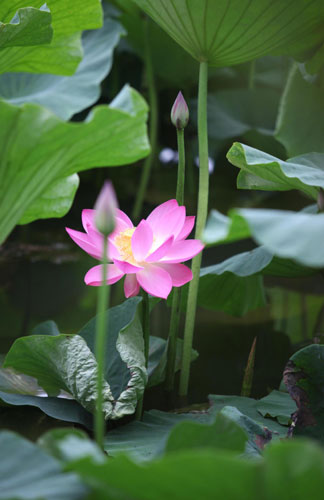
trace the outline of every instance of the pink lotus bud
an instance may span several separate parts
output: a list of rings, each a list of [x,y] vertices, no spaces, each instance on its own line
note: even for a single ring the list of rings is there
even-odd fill
[[[94,220],[96,228],[105,236],[107,236],[113,232],[115,225],[116,209],[118,208],[118,204],[115,192],[112,184],[110,181],[106,181],[103,187],[100,192],[95,204],[95,215]]]
[[[182,91],[180,91],[173,105],[171,112],[171,120],[174,125],[177,129],[181,129],[185,128],[189,120],[189,110],[186,102],[181,92]]]

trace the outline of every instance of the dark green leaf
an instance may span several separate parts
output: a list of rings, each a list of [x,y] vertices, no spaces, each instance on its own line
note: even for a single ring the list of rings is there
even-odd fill
[[[287,393],[275,390],[273,390],[269,395],[259,400],[257,406],[258,411],[260,412],[263,417],[267,416],[277,418],[278,422],[283,425],[287,425],[291,420],[291,416],[296,410],[296,404],[290,397]]]

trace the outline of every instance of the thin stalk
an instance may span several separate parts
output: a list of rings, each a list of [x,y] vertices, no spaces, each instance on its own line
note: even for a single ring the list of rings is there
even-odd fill
[[[166,376],[165,388],[168,392],[172,390],[174,386],[175,367],[176,359],[176,353],[177,341],[180,317],[181,288],[174,288],[173,294],[172,304],[168,344]],[[176,198],[179,205],[184,205],[184,199],[185,169],[185,156],[184,133],[184,129],[177,129],[177,138],[179,159],[178,162],[177,188],[176,193]]]
[[[254,78],[255,80],[255,60],[252,60],[250,63],[249,67],[248,80],[248,89],[253,89],[255,85]]]
[[[252,386],[254,371],[255,355],[256,347],[256,343],[257,337],[255,337],[252,344],[244,374],[242,385],[241,394],[241,396],[250,397],[251,395]]]
[[[144,342],[144,346],[145,364],[146,368],[148,367],[149,349],[150,324],[149,296],[147,292],[143,291],[142,312],[142,323]],[[136,420],[142,420],[143,407],[144,393],[138,402],[136,410]]]
[[[141,213],[144,199],[148,184],[153,162],[156,155],[157,141],[158,115],[158,100],[154,74],[153,64],[149,36],[149,22],[148,18],[145,18],[145,66],[149,97],[150,114],[149,127],[149,137],[151,148],[150,155],[145,159],[142,170],[140,182],[136,197],[132,215],[133,220],[137,221]]]
[[[103,450],[103,444],[105,424],[103,410],[103,386],[105,363],[105,348],[107,337],[107,332],[108,314],[110,290],[110,286],[106,285],[107,267],[107,237],[104,237],[102,264],[102,284],[98,290],[97,317],[95,347],[95,354],[98,366],[97,379],[97,401],[94,426],[95,439],[99,447]]]
[[[209,179],[208,156],[207,106],[208,68],[207,62],[200,62],[198,98],[198,134],[199,156],[199,186],[197,216],[195,238],[201,239],[204,228],[206,223],[208,207]],[[200,253],[192,260],[192,266],[193,278],[190,283],[187,302],[182,361],[179,391],[179,396],[187,396],[190,372],[191,354],[196,312],[199,278],[202,254]]]

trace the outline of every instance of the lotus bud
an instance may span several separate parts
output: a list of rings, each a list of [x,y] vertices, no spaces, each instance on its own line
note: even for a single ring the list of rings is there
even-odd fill
[[[317,202],[318,208],[320,212],[323,212],[324,210],[324,192],[322,188],[320,188],[318,193]]]
[[[94,220],[96,228],[105,236],[107,236],[112,233],[115,228],[115,224],[116,210],[118,208],[118,204],[115,192],[111,182],[106,181],[100,192],[95,204],[95,215]]]
[[[171,112],[171,120],[174,126],[178,129],[184,129],[188,123],[189,119],[189,110],[186,102],[181,92],[182,91],[180,91],[173,105]]]

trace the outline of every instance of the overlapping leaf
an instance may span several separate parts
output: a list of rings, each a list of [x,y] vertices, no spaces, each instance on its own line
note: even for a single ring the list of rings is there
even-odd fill
[[[148,154],[149,148],[146,133],[147,105],[141,96],[135,91],[126,86],[109,106],[97,106],[83,123],[65,123],[51,113],[38,105],[28,104],[18,107],[0,101],[0,111],[4,124],[0,132],[0,150],[1,154],[0,175],[0,244],[4,240],[17,223],[22,221],[27,210],[27,221],[47,216],[48,210],[47,199],[64,177],[71,187],[71,175],[79,171],[100,166],[116,166],[134,162]],[[60,209],[54,208],[61,217],[66,213],[66,207],[71,205],[73,199],[70,195],[70,203],[65,201]],[[44,203],[40,204],[39,197],[44,197]],[[68,192],[73,195],[74,188]]]
[[[294,189],[298,189],[316,201],[318,192],[319,187],[324,188],[324,154],[316,153],[312,153],[299,156],[283,161],[273,156],[243,144],[235,142],[226,155],[229,161],[240,169],[237,181],[238,188],[244,189],[271,190],[282,191]]]
[[[12,104],[19,105],[30,102],[44,106],[62,119],[67,120],[74,114],[79,112],[96,102],[100,93],[100,83],[106,76],[110,70],[112,63],[113,51],[124,31],[120,24],[106,15],[103,28],[84,33],[82,41],[84,56],[75,74],[69,77],[45,74],[9,73],[0,76],[0,97]]]
[[[135,2],[157,22],[173,39],[199,61],[206,61],[213,66],[228,66],[257,58],[269,53],[277,54],[298,53],[306,50],[323,40],[322,24],[324,17],[324,6],[321,0],[315,0],[307,3],[303,0],[295,0],[291,2],[285,2],[269,0],[215,0],[211,2],[204,0],[199,1],[193,0],[135,0]]]
[[[51,14],[44,4],[43,8],[37,9],[32,7],[20,8],[13,17],[10,22],[4,23],[0,17],[0,49],[4,49],[9,47],[26,46],[32,46],[51,43],[53,33],[51,23],[52,19]]]
[[[278,210],[254,209],[236,209],[230,211],[228,217],[215,210],[211,211],[203,236],[205,243],[210,245],[233,241],[251,237],[273,255],[288,259],[292,259],[303,265],[316,268],[324,266],[324,256],[322,250],[324,242],[324,214],[317,214],[310,211],[297,212]]]
[[[68,75],[73,74],[82,58],[82,50],[80,40],[82,30],[99,28],[102,24],[102,12],[100,0],[80,0],[74,3],[67,0],[48,0],[47,5],[51,13],[52,19],[53,37],[51,43],[34,46],[10,47],[1,50],[0,73],[21,71],[25,72],[63,74]],[[44,0],[17,0],[13,2],[9,0],[2,0],[0,4],[0,22],[9,24],[19,8],[31,7],[38,9],[44,4]]]

